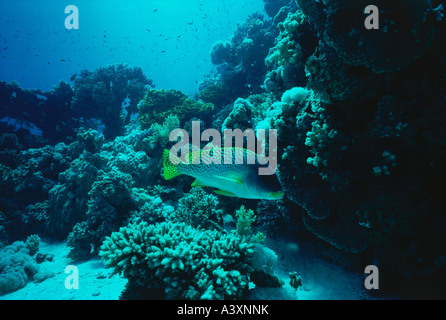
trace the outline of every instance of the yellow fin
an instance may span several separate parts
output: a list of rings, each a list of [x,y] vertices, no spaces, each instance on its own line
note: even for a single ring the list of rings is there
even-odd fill
[[[197,179],[190,185],[193,187],[205,187],[206,185],[202,183],[202,182]]]
[[[217,189],[213,191],[217,194],[218,194],[231,197],[236,197],[238,196],[233,193],[228,191],[223,190],[219,190]]]
[[[243,179],[240,177],[232,176],[234,177],[228,176],[214,176],[217,178],[225,180],[239,184],[242,184],[243,183]]]
[[[177,176],[182,174],[179,170],[179,169],[178,165],[175,165],[170,161],[169,156],[170,151],[166,148],[163,152],[163,165],[164,171],[163,173],[165,180],[169,180]]]

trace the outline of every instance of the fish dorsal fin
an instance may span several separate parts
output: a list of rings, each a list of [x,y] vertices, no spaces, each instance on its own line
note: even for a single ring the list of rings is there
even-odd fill
[[[238,197],[233,193],[228,191],[215,189],[214,191],[217,195],[218,194],[231,197]]]
[[[195,179],[195,181],[190,185],[193,187],[205,187],[206,185],[197,179]]]

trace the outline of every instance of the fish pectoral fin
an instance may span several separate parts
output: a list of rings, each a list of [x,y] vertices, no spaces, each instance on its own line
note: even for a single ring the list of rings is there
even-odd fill
[[[235,183],[239,184],[243,184],[243,179],[240,177],[234,176],[230,177],[232,176],[214,176],[217,178],[229,181]]]
[[[216,189],[212,191],[214,191],[217,195],[218,194],[231,197],[236,197],[238,196],[233,193],[228,191]]]
[[[190,185],[193,187],[205,187],[206,185],[197,179],[195,179],[193,183]]]

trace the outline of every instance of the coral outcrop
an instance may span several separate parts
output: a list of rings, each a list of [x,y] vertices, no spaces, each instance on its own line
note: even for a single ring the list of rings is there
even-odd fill
[[[100,255],[104,260],[106,266],[114,268],[116,273],[122,273],[129,281],[123,297],[165,299],[226,299],[246,297],[249,286],[250,261],[254,252],[252,245],[234,234],[228,234],[215,230],[198,230],[184,223],[165,222],[153,225],[143,222],[139,224],[131,224],[114,233],[106,239],[101,247]]]
[[[71,108],[77,117],[83,117],[89,119],[94,118],[102,121],[105,126],[104,133],[105,137],[109,139],[122,134],[124,125],[129,123],[131,114],[138,112],[137,106],[139,102],[143,97],[147,88],[153,86],[153,82],[144,75],[141,68],[137,67],[131,67],[123,63],[97,69],[94,71],[83,70],[75,79],[74,84],[74,95],[71,104]],[[129,103],[125,111],[123,105],[126,101]]]
[[[214,108],[213,103],[201,103],[190,98],[180,91],[171,89],[167,90],[163,89],[159,90],[151,89],[146,94],[143,99],[138,105],[139,113],[138,118],[143,128],[148,128],[155,123],[162,124],[169,115],[178,117],[179,118],[181,125],[195,117],[197,117],[204,121],[206,121]]]

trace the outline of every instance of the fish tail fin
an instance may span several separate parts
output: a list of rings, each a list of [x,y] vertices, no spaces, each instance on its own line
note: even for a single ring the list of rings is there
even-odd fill
[[[179,166],[172,163],[170,160],[169,153],[170,155],[170,150],[166,149],[163,152],[163,167],[164,171],[163,172],[164,178],[165,180],[169,180],[173,178],[182,174],[179,169]]]

